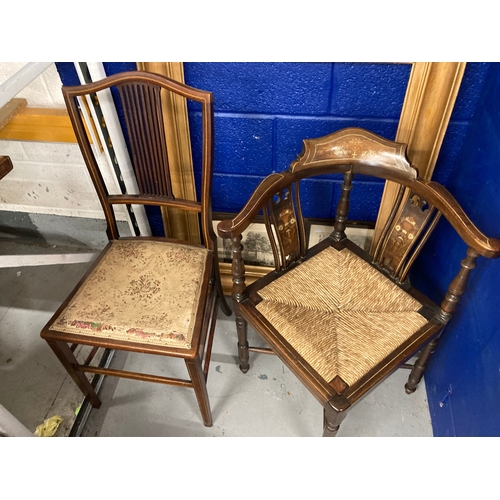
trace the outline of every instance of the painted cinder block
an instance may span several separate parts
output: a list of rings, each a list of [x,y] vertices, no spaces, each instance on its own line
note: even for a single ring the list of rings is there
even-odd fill
[[[450,121],[444,138],[441,147],[436,163],[432,179],[437,182],[447,185],[448,182],[453,172],[453,167],[465,138],[468,127],[468,122],[464,122]]]
[[[467,63],[455,105],[450,119],[452,122],[456,120],[471,120],[479,102],[483,88],[485,84],[486,77],[491,66],[493,63],[478,62],[474,63]]]
[[[263,179],[262,177],[253,176],[249,176],[221,174],[214,174],[213,183],[213,211],[218,212],[225,212],[236,213],[240,211],[248,200],[255,189]]]
[[[376,179],[372,182],[368,182],[361,180],[362,176],[359,176],[357,180],[355,179],[353,183],[353,188],[350,193],[350,207],[348,217],[351,220],[366,221],[370,221],[374,222],[376,220],[385,183],[385,182],[380,179]]]
[[[186,84],[213,92],[215,111],[246,113],[289,114],[328,114],[331,82],[332,63],[244,63],[198,63],[192,62],[184,64]]]
[[[338,116],[352,116],[387,118],[399,119],[411,70],[411,64],[400,64],[334,63],[334,70],[331,114]]]
[[[436,164],[433,179],[446,185],[450,179],[454,167],[465,139],[470,120],[471,120],[478,105],[488,72],[493,63],[467,63],[461,85],[453,111],[447,129]]]
[[[335,201],[340,197],[340,182],[331,180],[305,179],[300,182],[300,195],[303,215],[307,218],[317,218],[332,219],[335,215]]]
[[[231,173],[247,175],[265,175],[272,170],[273,136],[273,118],[264,116],[241,115],[237,116],[231,115],[217,114],[214,119],[214,173]],[[190,125],[193,154],[193,162],[196,172],[201,172],[201,121],[199,113],[190,113]]]

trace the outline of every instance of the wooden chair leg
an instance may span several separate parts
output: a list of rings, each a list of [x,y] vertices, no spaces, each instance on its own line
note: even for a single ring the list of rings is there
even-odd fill
[[[428,359],[435,350],[439,342],[439,337],[428,344],[421,352],[418,358],[413,367],[409,376],[408,381],[405,385],[405,392],[408,394],[412,394],[416,389],[423,376],[425,370],[427,366]]]
[[[206,381],[200,360],[197,358],[194,360],[186,360],[186,366],[188,370],[199,406],[204,425],[210,427],[213,425],[212,416],[208,396]]]
[[[244,373],[248,372],[249,368],[249,346],[247,338],[247,322],[240,316],[236,316],[236,324],[238,339],[238,355],[240,363],[240,370]]]
[[[341,423],[346,416],[346,412],[337,412],[330,407],[324,409],[323,437],[335,437],[337,434]]]
[[[73,380],[94,408],[98,408],[101,406],[101,402],[94,389],[84,373],[75,368],[78,364],[77,360],[67,343],[62,341],[47,341],[50,346]]]

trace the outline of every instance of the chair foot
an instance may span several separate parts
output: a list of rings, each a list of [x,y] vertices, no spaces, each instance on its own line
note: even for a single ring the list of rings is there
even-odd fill
[[[239,367],[242,373],[247,373],[250,367],[249,363],[246,367],[247,368],[243,368],[240,364]]]
[[[416,387],[412,389],[409,386],[407,382],[405,385],[405,390],[406,394],[412,394],[416,391]]]
[[[340,426],[340,424],[335,426],[330,426],[329,423],[325,423],[322,437],[336,437],[337,434]]]
[[[220,307],[222,311],[226,316],[230,316],[232,315],[232,311],[227,302],[224,296],[221,298]]]
[[[431,342],[426,346],[422,350],[419,356],[412,369],[407,382],[405,385],[405,391],[408,395],[414,393],[423,376],[425,370],[427,366],[428,359],[435,350],[439,341],[439,337]]]

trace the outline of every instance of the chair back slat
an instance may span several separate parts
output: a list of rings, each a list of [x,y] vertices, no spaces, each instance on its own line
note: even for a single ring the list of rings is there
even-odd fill
[[[132,160],[137,177],[140,193],[146,195],[172,196],[172,189],[170,177],[168,158],[161,101],[161,88],[157,85],[141,83],[121,84],[118,87],[123,104],[124,114],[128,130],[132,154]]]

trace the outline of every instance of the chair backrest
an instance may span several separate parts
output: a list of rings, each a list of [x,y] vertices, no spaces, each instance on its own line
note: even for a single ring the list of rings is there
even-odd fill
[[[200,215],[202,239],[205,246],[212,250],[216,250],[216,240],[211,221],[211,200],[213,168],[213,101],[211,92],[199,90],[157,74],[138,71],[130,71],[110,76],[97,82],[76,86],[63,86],[62,90],[70,118],[82,153],[104,211],[108,226],[108,238],[113,239],[120,238],[113,206],[153,205],[183,210]],[[169,92],[200,104],[201,108],[197,114],[201,116],[201,143],[200,147],[201,183],[198,190],[201,194],[199,200],[189,200],[174,196],[165,128],[165,123],[168,117],[164,116],[162,103]],[[104,92],[111,93],[122,118],[120,121],[128,148],[133,171],[132,188],[122,188],[120,193],[111,193],[103,177],[92,143],[96,136],[85,121],[90,99],[96,103]]]
[[[300,205],[299,180],[319,174],[343,173],[344,179],[333,231],[331,237],[338,242],[344,239],[349,206],[350,191],[354,188],[353,178],[359,174],[378,177],[398,183],[400,188],[391,213],[372,256],[372,263],[396,282],[404,282],[415,259],[434,228],[440,216],[444,215],[468,246],[468,253],[462,268],[470,270],[476,257],[480,255],[492,258],[500,256],[500,240],[487,237],[476,228],[450,193],[438,183],[419,179],[417,170],[409,163],[406,154],[406,145],[385,139],[364,129],[348,128],[317,139],[304,140],[303,151],[285,172],[269,174],[254,192],[247,204],[232,221],[225,221],[219,225],[219,235],[231,238],[243,231],[262,208],[268,233],[274,253],[276,271],[284,270],[304,257],[307,250],[306,232]],[[445,305],[442,310],[449,308],[451,313],[452,305]]]

